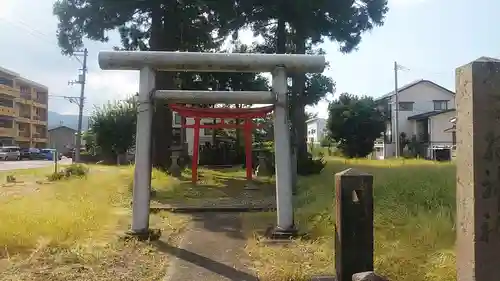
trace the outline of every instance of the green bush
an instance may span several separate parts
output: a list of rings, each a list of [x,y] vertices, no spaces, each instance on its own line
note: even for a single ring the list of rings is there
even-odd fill
[[[64,171],[60,171],[58,172],[54,172],[50,174],[47,176],[47,180],[53,182],[53,181],[57,181],[61,180],[65,178],[65,173]]]
[[[315,158],[314,159],[310,153],[309,156],[306,160],[302,161],[298,161],[298,164],[297,171],[299,175],[308,176],[306,175],[320,174],[326,165],[327,162],[323,159],[322,153],[319,157]]]
[[[16,177],[13,175],[7,175],[6,179],[7,183],[13,183],[17,182]]]
[[[87,175],[89,171],[88,167],[82,164],[71,164],[70,166],[66,167],[64,171],[67,177],[75,176],[78,177],[83,177]]]
[[[60,171],[52,173],[51,174],[47,176],[47,180],[50,181],[57,181],[65,179],[68,179],[72,177],[84,177],[88,174],[89,170],[85,165],[81,164],[71,164],[71,165]]]

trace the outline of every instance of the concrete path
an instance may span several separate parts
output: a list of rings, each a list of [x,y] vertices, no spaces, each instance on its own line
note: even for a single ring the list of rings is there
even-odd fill
[[[52,165],[54,165],[54,161],[44,160],[28,160],[16,161],[12,160],[14,161],[0,161],[0,171],[16,170],[23,169],[29,169],[40,168]],[[62,165],[70,164],[73,162],[72,161],[69,157],[58,162]]]
[[[170,263],[165,281],[180,281],[193,280],[216,281],[228,280],[247,281],[257,281],[258,279],[249,269],[250,261],[244,250],[246,244],[246,240],[241,230],[241,223],[240,214],[236,213],[200,213],[194,215],[190,228],[185,232],[183,240],[178,248],[164,243],[161,244],[162,250],[174,258]]]

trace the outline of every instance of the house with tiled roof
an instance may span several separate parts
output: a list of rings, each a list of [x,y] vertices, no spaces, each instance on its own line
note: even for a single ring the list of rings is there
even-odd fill
[[[400,156],[410,149],[415,149],[418,145],[418,155],[425,158],[441,160],[447,160],[451,157],[451,153],[454,148],[454,132],[447,130],[450,126],[450,118],[455,117],[455,93],[446,88],[431,81],[422,79],[410,83],[403,86],[398,89],[398,106],[396,107],[396,96],[394,91],[386,94],[376,99],[379,106],[385,110],[387,114],[386,129],[382,137],[376,141],[374,154],[373,156],[378,159],[384,159],[396,156],[396,141],[398,138],[394,134],[396,131],[396,108],[398,108],[398,122],[399,139],[403,136],[406,141],[400,147]],[[413,139],[411,147],[406,144]]]

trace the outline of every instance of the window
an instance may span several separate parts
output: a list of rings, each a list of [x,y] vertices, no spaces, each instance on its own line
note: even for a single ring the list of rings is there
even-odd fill
[[[0,127],[5,128],[13,128],[13,120],[1,119],[0,120]]]
[[[173,128],[172,133],[172,141],[173,145],[180,145],[181,143],[181,129],[179,128]]]
[[[2,98],[0,98],[0,106],[13,108],[14,104],[13,100],[6,99]]]
[[[453,131],[452,134],[452,145],[456,145],[456,131]]]
[[[0,83],[1,85],[5,85],[8,86],[13,87],[13,80],[2,77],[0,77]]]
[[[213,129],[208,128],[204,128],[203,131],[204,131],[204,135],[212,135],[213,131]],[[213,125],[213,123],[211,122],[207,123],[202,123],[205,125]]]
[[[433,101],[434,105],[434,110],[447,110],[448,108],[448,101],[446,100],[435,100]]]
[[[182,118],[178,113],[174,113],[174,124],[179,125],[181,124],[181,118]]]
[[[36,101],[43,104],[47,103],[47,93],[45,92],[41,92],[37,91],[36,94]]]
[[[23,93],[31,94],[31,89],[28,87],[24,86],[20,86],[20,92]]]
[[[414,102],[399,102],[399,111],[413,111],[413,106]]]

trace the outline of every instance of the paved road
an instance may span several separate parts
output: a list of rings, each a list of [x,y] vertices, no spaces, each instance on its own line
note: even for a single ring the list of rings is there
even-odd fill
[[[27,169],[40,168],[52,165],[55,163],[53,161],[43,160],[24,160],[22,161],[0,161],[0,171],[14,170],[23,169]],[[68,158],[67,159],[63,159],[58,163],[63,164],[71,164],[72,159]]]

